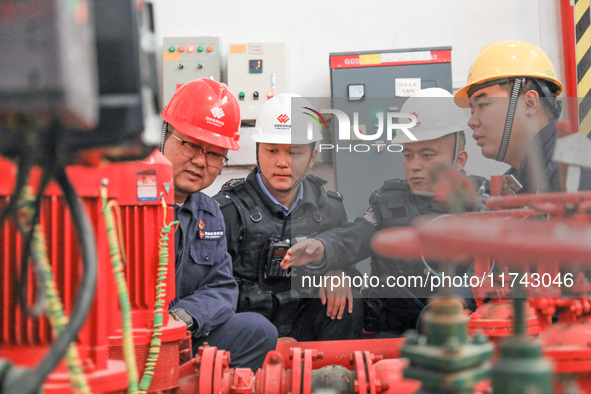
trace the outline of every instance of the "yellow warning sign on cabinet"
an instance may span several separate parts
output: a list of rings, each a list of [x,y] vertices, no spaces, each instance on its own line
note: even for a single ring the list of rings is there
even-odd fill
[[[359,64],[362,65],[380,64],[381,62],[381,58],[379,53],[375,53],[377,54],[360,54],[359,57]]]

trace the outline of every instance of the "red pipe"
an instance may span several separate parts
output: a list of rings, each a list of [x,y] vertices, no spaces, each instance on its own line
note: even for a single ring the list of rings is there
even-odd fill
[[[572,133],[578,131],[579,122],[578,121],[577,79],[576,64],[576,49],[575,36],[574,13],[573,7],[570,3],[570,0],[560,0],[561,23],[564,59],[565,77],[565,83],[568,111],[568,117],[570,124]]]
[[[537,208],[541,207],[553,211],[551,213],[560,215],[564,214],[565,206],[570,205],[576,205],[580,207],[579,212],[585,213],[591,202],[591,191],[582,191],[576,193],[554,192],[548,193],[509,195],[493,197],[489,198],[486,202],[487,208],[493,209],[514,209],[533,206]]]
[[[375,355],[369,351],[357,350],[344,355],[345,363],[320,367],[321,352],[313,348],[304,349],[293,346],[287,358],[280,351],[272,351],[268,353],[261,369],[254,375],[250,369],[241,368],[233,369],[229,368],[230,353],[213,347],[205,346],[200,348],[197,357],[180,367],[178,394],[193,393],[246,394],[272,394],[295,393],[310,394],[330,387],[337,392],[351,392],[367,394],[387,393],[406,394],[415,393],[421,386],[420,382],[404,378],[403,370],[409,362],[403,359],[382,359],[382,355]],[[344,341],[351,345],[352,341]]]
[[[291,353],[293,348],[299,348],[303,350],[310,349],[316,350],[321,356],[314,363],[314,368],[319,368],[330,365],[335,365],[350,366],[350,361],[349,356],[355,351],[368,351],[374,354],[382,356],[385,359],[391,359],[400,358],[400,348],[405,340],[405,338],[389,338],[387,339],[375,339],[353,340],[331,341],[306,342],[284,343],[277,345],[276,351],[281,354],[286,362],[287,367],[291,369]]]

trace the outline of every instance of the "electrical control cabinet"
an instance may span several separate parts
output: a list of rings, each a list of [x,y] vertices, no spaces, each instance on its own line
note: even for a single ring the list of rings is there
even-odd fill
[[[357,128],[361,134],[372,135],[378,130],[380,118],[386,126],[385,114],[399,112],[408,97],[417,90],[434,87],[440,87],[452,93],[451,56],[451,47],[439,47],[372,51],[365,52],[330,53],[331,86],[333,107],[342,111],[348,115],[352,126],[355,112],[358,117]],[[334,132],[330,141],[322,141],[335,146],[328,153],[332,154],[337,189],[345,196],[344,204],[350,218],[358,217],[367,209],[369,193],[380,187],[385,180],[394,178],[405,179],[402,163],[403,155],[398,147],[390,147],[385,131],[379,139],[370,141],[355,139],[353,132],[350,140],[337,140]],[[395,119],[395,123],[404,123],[399,119]]]
[[[234,44],[230,45],[228,57],[226,82],[230,90],[238,99],[240,107],[242,121],[254,121],[260,109],[265,102],[279,93],[285,92],[285,48],[283,43],[250,43],[246,44]]]
[[[163,107],[167,104],[176,90],[183,84],[195,79],[204,78],[211,78],[217,81],[221,81],[221,68],[220,41],[218,37],[164,37],[163,42]]]

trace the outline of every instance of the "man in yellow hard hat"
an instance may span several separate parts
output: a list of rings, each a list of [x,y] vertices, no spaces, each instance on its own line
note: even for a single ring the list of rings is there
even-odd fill
[[[561,112],[561,103],[557,97],[562,90],[562,84],[556,77],[555,69],[546,54],[538,47],[530,43],[521,41],[500,41],[485,46],[470,68],[467,85],[460,89],[455,95],[456,104],[465,108],[471,108],[472,115],[468,123],[473,132],[473,136],[485,157],[508,163],[511,167],[505,175],[513,175],[519,184],[515,191],[521,186],[520,192],[560,191],[560,181],[557,163],[552,162],[552,156],[556,142],[556,122]],[[582,170],[579,186],[582,191],[591,188],[591,171]]]

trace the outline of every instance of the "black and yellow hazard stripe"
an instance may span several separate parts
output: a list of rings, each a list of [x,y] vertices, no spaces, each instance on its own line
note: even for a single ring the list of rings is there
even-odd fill
[[[590,133],[591,129],[591,26],[591,16],[590,12],[591,0],[575,0],[574,13],[575,11],[575,22],[576,26],[575,30],[576,50],[577,76],[577,95],[579,98],[579,129],[581,133],[591,137]]]

